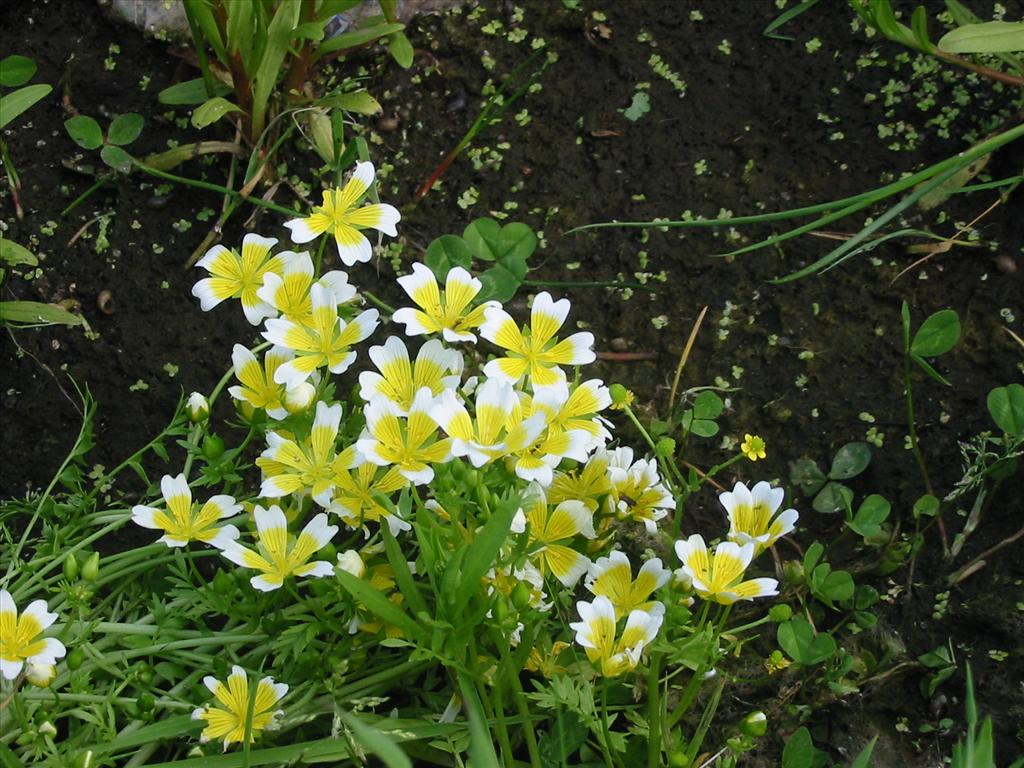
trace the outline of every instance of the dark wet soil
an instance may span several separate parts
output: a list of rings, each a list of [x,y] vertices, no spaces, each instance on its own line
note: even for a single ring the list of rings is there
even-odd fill
[[[956,153],[1009,120],[1020,95],[944,67],[921,72],[921,59],[851,29],[852,12],[824,3],[784,27],[792,41],[766,39],[760,32],[778,14],[773,4],[745,2],[589,2],[572,11],[556,0],[514,3],[489,0],[478,11],[418,19],[411,30],[416,63],[404,73],[373,51],[359,53],[344,72],[363,66],[386,115],[366,131],[377,167],[389,165],[381,196],[403,209],[401,237],[390,255],[407,268],[435,237],[496,211],[544,232],[530,279],[645,284],[655,290],[551,289],[574,298],[573,319],[596,335],[600,376],[628,384],[652,413],[665,406],[678,357],[701,307],[710,308],[683,376],[683,386],[733,386],[721,428],[732,438],[756,431],[769,443],[768,460],[736,469],[744,479],[788,478],[788,461],[806,455],[825,464],[835,449],[875,428],[886,435],[867,472],[851,484],[859,497],[876,491],[891,500],[904,529],[912,526],[909,507],[924,490],[905,441],[899,304],[907,300],[917,323],[941,307],[958,310],[965,334],[955,350],[935,362],[953,386],[915,378],[919,430],[931,475],[942,494],[961,476],[959,442],[990,427],[984,404],[989,389],[1021,379],[1021,349],[1003,329],[1024,334],[1023,221],[1020,192],[976,224],[979,248],[955,248],[896,278],[917,256],[888,243],[821,276],[779,286],[767,283],[820,257],[836,241],[807,236],[730,261],[711,257],[778,230],[609,230],[566,235],[567,230],[591,222],[758,213],[856,194]],[[93,183],[64,162],[97,163],[69,140],[61,125],[74,108],[101,121],[131,110],[148,115],[142,137],[128,149],[138,156],[199,138],[178,112],[166,112],[154,95],[193,72],[165,46],[104,20],[91,2],[6,2],[0,10],[3,54],[30,54],[55,92],[7,129],[4,138],[23,181],[24,221],[18,221],[5,184],[2,211],[4,235],[40,254],[42,274],[8,277],[2,298],[72,301],[92,330],[49,328],[0,333],[3,366],[0,492],[9,498],[46,484],[72,444],[80,422],[71,378],[99,401],[93,462],[109,467],[139,447],[167,422],[181,393],[210,390],[229,364],[231,345],[256,340],[254,329],[228,307],[204,315],[189,292],[199,273],[182,268],[221,210],[218,195],[139,177],[111,181],[65,217],[60,211]],[[905,571],[867,579],[893,596],[872,643],[895,643],[906,661],[949,641],[974,669],[983,711],[995,715],[1001,764],[1023,749],[1016,727],[1024,715],[1020,541],[993,556],[986,567],[953,591],[944,620],[930,616],[945,575],[1019,528],[1022,502],[1012,480],[1005,484],[957,563],[943,562],[937,536],[929,532],[907,600]],[[945,701],[925,700],[917,690],[923,671],[911,665],[881,684],[829,703],[815,713],[816,736],[838,758],[881,731],[878,765],[932,765],[950,745],[950,734],[921,733],[944,716],[962,724],[962,673],[940,690]],[[459,158],[426,199],[415,205],[413,193],[473,122],[488,86],[525,60],[538,37],[557,55],[534,91],[472,144],[481,154]],[[995,202],[998,191],[955,196],[937,212],[907,212],[905,225],[949,235]],[[397,301],[389,258],[352,270],[352,282]],[[837,520],[816,515],[799,496],[803,542],[837,535]],[[984,178],[998,179],[1021,172],[1024,148],[1019,141],[993,157]],[[319,162],[297,144],[284,149],[289,174],[310,183]],[[177,172],[224,183],[226,163],[195,161]],[[720,524],[710,495],[688,510],[695,527]],[[704,466],[722,456],[717,439],[690,446],[689,459]],[[256,231],[280,238],[287,234],[273,214],[259,218]],[[650,110],[633,122],[624,115],[638,92],[648,96]],[[236,243],[244,232],[240,214],[225,227],[225,242]],[[856,232],[859,219],[833,224],[839,234]],[[952,105],[946,128],[927,125]],[[963,517],[948,515],[952,534],[963,526]],[[846,550],[851,568],[868,555]]]

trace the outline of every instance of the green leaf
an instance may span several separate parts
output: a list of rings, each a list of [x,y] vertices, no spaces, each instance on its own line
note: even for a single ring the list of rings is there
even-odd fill
[[[323,42],[316,50],[313,58],[319,58],[329,53],[340,50],[359,46],[401,31],[405,28],[403,24],[397,23],[381,23],[339,35]]]
[[[274,90],[282,71],[282,65],[288,52],[293,30],[297,25],[301,8],[299,2],[286,2],[278,5],[271,21],[266,30],[266,41],[262,57],[253,77],[252,123],[253,131],[257,134],[262,133],[270,97]]]
[[[19,55],[11,55],[0,61],[0,85],[11,88],[18,87],[29,81],[34,75],[37,69],[36,63],[30,58]]]
[[[464,229],[463,237],[475,257],[488,261],[494,261],[501,255],[499,249],[499,241],[501,234],[501,225],[493,219],[487,217],[483,217],[474,221]]]
[[[915,355],[911,355],[911,359],[928,375],[939,383],[946,386],[951,386],[950,382],[944,377],[936,371],[934,367],[921,357]]]
[[[29,325],[54,325],[58,324],[72,326],[84,325],[84,319],[56,305],[30,301],[1,301],[0,306],[0,324],[14,323]]]
[[[342,587],[351,594],[356,601],[364,605],[369,611],[380,619],[401,629],[410,639],[420,636],[420,626],[400,608],[389,600],[385,595],[366,582],[345,571],[336,570],[335,574]]]
[[[517,222],[512,222],[502,227],[498,236],[497,251],[497,258],[509,258],[522,261],[525,265],[526,260],[532,255],[536,248],[538,240],[535,233],[528,225]]]
[[[399,31],[389,36],[388,41],[388,51],[397,64],[404,69],[408,69],[413,62],[414,56],[414,49],[404,32]]]
[[[108,145],[104,145],[99,155],[105,164],[119,172],[126,174],[130,172],[132,168],[132,159],[130,155],[118,146]]]
[[[796,662],[807,667],[822,662],[830,658],[836,652],[836,642],[828,633],[815,634],[813,627],[801,616],[796,616],[791,619],[778,625],[777,634],[777,641],[782,650]]]
[[[21,265],[34,266],[38,265],[38,258],[26,248],[8,239],[0,239],[0,259],[11,266],[19,266]]]
[[[101,127],[95,119],[84,115],[77,115],[65,121],[64,125],[67,132],[74,142],[86,150],[94,150],[103,145],[103,133]]]
[[[947,309],[935,313],[928,317],[915,334],[910,349],[912,355],[928,358],[935,357],[949,351],[956,343],[960,335],[961,329],[958,315],[955,310]]]
[[[850,442],[841,447],[834,456],[828,477],[833,480],[843,480],[852,478],[863,472],[870,462],[871,454],[869,444],[862,442]]]
[[[1024,51],[1024,22],[989,21],[982,23],[962,26],[947,33],[938,42],[939,48],[950,53],[1009,53]]]
[[[240,107],[224,98],[216,95],[194,109],[191,118],[191,122],[194,127],[201,129],[217,121],[227,114],[234,112],[244,112]]]
[[[644,91],[637,91],[633,96],[630,106],[624,109],[619,109],[625,118],[635,123],[650,111],[650,97],[648,93]]]
[[[479,277],[482,287],[475,300],[479,302],[495,299],[501,302],[505,302],[511,299],[518,290],[526,273],[526,267],[525,262],[516,262],[509,260],[504,260],[482,273]]]
[[[841,512],[847,512],[850,508],[853,498],[853,492],[847,487],[839,483],[830,481],[824,487],[815,497],[812,503],[812,507],[821,514],[833,514]]]
[[[818,751],[814,746],[810,733],[806,727],[801,726],[798,730],[793,733],[785,743],[782,759],[782,768],[813,768]]]
[[[871,763],[870,759],[872,755],[875,745],[878,739],[876,734],[864,747],[851,764],[849,768],[871,768]]]
[[[693,403],[693,412],[696,419],[716,419],[722,412],[724,408],[724,404],[722,400],[715,392],[708,390],[704,390],[698,394]]]
[[[316,102],[321,106],[326,106],[339,108],[345,111],[366,115],[375,115],[381,112],[382,108],[378,101],[366,90],[360,90],[351,92],[329,95]]]
[[[210,98],[202,78],[197,78],[176,84],[162,90],[158,95],[158,101],[163,104],[176,106],[200,104]],[[231,88],[220,81],[214,81],[214,96],[222,96],[231,92]]]
[[[121,146],[128,145],[137,139],[141,132],[144,124],[144,119],[141,114],[127,113],[117,116],[111,123],[108,130],[107,139],[110,143]]]
[[[940,504],[939,499],[932,495],[926,494],[917,499],[913,506],[913,515],[915,518],[926,517],[933,517],[939,512]]]
[[[833,603],[850,599],[854,595],[855,585],[851,576],[848,572],[841,570],[833,570],[829,564],[823,563],[813,570],[811,575],[810,584],[812,591],[816,596],[830,607],[833,607]]]
[[[1002,431],[1016,437],[1024,435],[1024,385],[1014,383],[1007,386],[995,388],[988,393],[987,402],[988,410],[993,420]]]
[[[470,738],[469,752],[471,765],[479,767],[500,765],[494,747],[494,743],[490,735],[487,723],[488,719],[473,682],[465,672],[458,671],[458,680],[463,702],[468,714]]]
[[[407,560],[390,529],[388,525],[381,525],[381,531],[388,560],[394,574],[397,587],[415,616],[422,612],[427,613],[427,607],[412,574]]]
[[[491,567],[508,537],[512,521],[522,502],[519,496],[515,495],[502,501],[491,513],[490,517],[485,524],[476,534],[461,566],[461,577],[452,600],[452,611],[450,615],[456,619],[462,615],[473,596],[482,593],[481,581]]]
[[[883,497],[877,494],[872,494],[863,501],[857,511],[853,520],[848,523],[849,527],[864,538],[868,538],[877,535],[881,530],[881,525],[888,517],[891,511],[891,504]]]
[[[810,574],[816,566],[824,553],[824,546],[818,541],[814,541],[807,549],[804,556],[803,567],[805,573]]]
[[[443,235],[430,243],[427,250],[424,262],[431,270],[439,282],[443,283],[449,271],[456,266],[469,270],[471,268],[472,258],[469,247],[463,239],[455,235]]]
[[[827,478],[815,462],[808,458],[800,458],[790,463],[790,481],[799,488],[804,495],[809,496],[816,493],[825,485]]]
[[[349,712],[339,711],[339,716],[351,731],[355,741],[366,750],[379,758],[389,768],[412,768],[412,763],[395,741],[376,728],[364,722],[354,714]]]
[[[51,92],[52,86],[45,84],[35,84],[37,85],[26,86],[12,93],[0,97],[0,129],[4,128],[12,121]]]
[[[681,423],[683,428],[691,433],[700,437],[707,438],[715,436],[719,431],[719,425],[714,421],[710,419],[706,419],[694,418],[694,414],[692,410],[688,410],[683,413]]]

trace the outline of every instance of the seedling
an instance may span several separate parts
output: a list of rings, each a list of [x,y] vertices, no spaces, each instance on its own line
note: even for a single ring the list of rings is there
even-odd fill
[[[18,55],[11,55],[0,61],[0,86],[17,89],[10,93],[4,93],[0,98],[0,131],[52,91],[52,87],[47,84],[24,85],[35,75],[36,65],[32,59]],[[15,208],[16,215],[19,220],[25,216],[20,200],[21,182],[9,153],[6,142],[0,137],[0,157],[7,173]]]

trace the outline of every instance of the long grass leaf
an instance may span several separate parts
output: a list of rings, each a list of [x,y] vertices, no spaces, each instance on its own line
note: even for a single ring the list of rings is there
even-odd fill
[[[481,580],[493,564],[503,544],[507,540],[513,519],[521,504],[521,500],[517,495],[501,502],[496,509],[492,511],[491,517],[475,537],[463,560],[460,579],[456,591],[453,603],[453,616],[457,617],[464,611],[472,597],[480,591]]]
[[[809,10],[819,2],[819,0],[803,0],[805,1],[785,11],[770,23],[762,32],[762,36],[768,37],[774,39],[788,41],[794,40],[794,38],[782,35],[774,34],[776,30],[800,15]]]
[[[378,757],[389,768],[412,768],[412,763],[395,741],[373,726],[363,722],[360,718],[349,712],[338,712],[342,720],[351,730],[354,739],[365,749]]]
[[[488,727],[488,720],[473,682],[465,672],[458,672],[458,679],[461,695],[467,712],[469,724],[469,749],[470,759],[474,768],[482,768],[500,765]]]
[[[420,634],[420,626],[400,608],[368,583],[344,571],[337,570],[336,575],[342,586],[347,591],[360,603],[381,620],[400,628],[411,639]]]

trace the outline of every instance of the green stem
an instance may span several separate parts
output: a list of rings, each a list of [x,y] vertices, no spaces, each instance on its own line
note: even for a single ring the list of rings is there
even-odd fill
[[[63,217],[67,215],[94,193],[109,180],[105,177],[97,179],[88,189],[73,200],[66,208],[61,211],[60,216]]]
[[[602,678],[601,685],[601,710],[600,717],[602,732],[601,747],[607,768],[614,768],[613,758],[611,751],[610,729],[609,724],[607,698],[609,683],[608,678]]]
[[[383,311],[390,315],[394,314],[396,310],[369,291],[362,291],[361,294],[363,296],[369,301]]]
[[[259,197],[243,195],[237,191],[213,183],[176,175],[148,166],[137,159],[133,159],[134,166],[145,173],[170,181],[188,186],[211,191],[262,207],[272,210],[293,219],[297,215],[295,211],[264,200]]]

